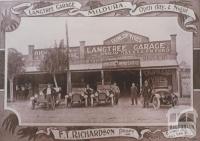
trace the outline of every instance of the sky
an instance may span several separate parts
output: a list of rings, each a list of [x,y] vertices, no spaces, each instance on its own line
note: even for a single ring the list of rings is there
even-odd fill
[[[191,65],[192,63],[192,33],[185,31],[179,26],[177,21],[177,17],[91,17],[33,17],[23,17],[21,21],[20,25],[15,31],[6,33],[6,48],[15,48],[20,52],[24,54],[28,54],[28,45],[34,44],[36,49],[42,48],[46,48],[53,47],[55,40],[58,44],[60,40],[64,39],[66,44],[66,22],[68,26],[68,30],[69,42],[70,47],[79,46],[79,41],[86,41],[86,45],[94,45],[103,44],[104,40],[112,36],[125,30],[142,35],[149,37],[150,41],[170,40],[170,34],[177,34],[177,42],[178,62],[184,61]]]

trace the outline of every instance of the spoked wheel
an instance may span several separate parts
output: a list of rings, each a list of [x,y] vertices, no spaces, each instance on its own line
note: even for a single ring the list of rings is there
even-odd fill
[[[153,105],[154,109],[159,109],[160,107],[160,99],[158,97],[154,96],[153,99]]]

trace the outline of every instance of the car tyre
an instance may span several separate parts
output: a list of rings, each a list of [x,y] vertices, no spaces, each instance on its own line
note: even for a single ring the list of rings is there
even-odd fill
[[[160,101],[159,97],[155,96],[153,97],[153,101],[152,101],[154,109],[159,109],[160,107]]]

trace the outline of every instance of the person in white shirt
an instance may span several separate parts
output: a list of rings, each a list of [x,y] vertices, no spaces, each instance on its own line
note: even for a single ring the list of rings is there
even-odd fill
[[[55,106],[53,96],[55,94],[55,90],[52,88],[50,84],[48,84],[47,88],[43,90],[43,93],[46,94],[47,104],[47,109],[50,109],[50,104],[51,106],[51,107],[54,111]]]

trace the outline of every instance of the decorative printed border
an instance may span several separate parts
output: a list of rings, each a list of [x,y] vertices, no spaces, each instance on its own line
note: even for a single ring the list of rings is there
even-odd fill
[[[193,10],[184,6],[181,6],[181,2],[180,4],[171,4],[173,3],[165,4],[158,4],[160,3],[154,4],[139,3],[125,2],[119,2],[111,4],[100,6],[100,7],[89,10],[81,10],[83,6],[79,2],[75,1],[69,1],[71,2],[67,2],[57,3],[55,4],[47,2],[42,4],[40,3],[23,3],[18,5],[11,8],[11,12],[16,15],[19,16],[27,16],[32,17],[39,16],[43,16],[56,13],[58,12],[62,12],[67,11],[67,15],[65,16],[76,16],[80,15],[82,16],[91,17],[103,15],[115,12],[114,16],[118,16],[117,15],[120,10],[128,10],[127,14],[122,16],[138,16],[147,14],[152,13],[165,12],[178,14],[182,25],[188,30],[192,31],[197,34],[197,28],[193,23],[197,21],[197,18]],[[6,29],[5,24],[2,24],[2,27]],[[97,5],[102,5],[101,3],[97,3]],[[44,5],[46,4],[49,6],[41,6],[43,5]],[[36,7],[40,6],[39,8]],[[6,31],[9,32],[9,30]]]
[[[191,31],[196,35],[198,30],[196,24],[194,23],[198,22],[198,18],[193,10],[184,5],[184,3],[178,2],[174,2],[163,4],[157,3],[159,4],[147,4],[144,2],[137,3],[129,2],[119,2],[106,5],[102,5],[101,3],[97,1],[96,5],[99,5],[96,7],[94,3],[89,6],[93,8],[90,10],[82,10],[83,6],[82,4],[76,1],[72,1],[68,2],[63,2],[59,3],[47,2],[22,3],[18,5],[14,6],[9,10],[5,10],[4,14],[2,15],[3,21],[0,23],[1,31],[6,32],[11,32],[15,30],[19,25],[22,17],[26,17],[26,16],[30,17],[47,16],[61,12],[65,12],[65,15],[61,16],[84,16],[89,17],[100,16],[108,14],[114,14],[114,16],[137,16],[144,15],[152,13],[157,13],[164,12],[176,14],[178,15],[178,19],[181,26],[184,30]],[[76,130],[64,131],[53,128],[47,128],[44,130],[39,130],[33,127],[31,129],[35,129],[34,135],[43,134],[49,135],[53,134],[54,139],[59,140],[70,140],[91,139],[95,138],[116,137],[132,137],[138,140],[143,139],[143,135],[149,132],[153,133],[160,132],[160,130],[156,130],[153,132],[148,129],[141,130],[139,133],[137,130],[130,128],[104,128],[81,130]],[[183,136],[180,135],[179,137],[194,137],[192,133],[186,129],[181,132]],[[4,121],[4,126],[6,123],[12,123],[12,118],[16,118],[12,115]],[[170,133],[166,131],[161,133],[167,138],[172,138],[178,136],[169,136]],[[127,10],[128,12],[124,15],[125,12],[120,13],[121,10]],[[77,135],[81,135],[83,134],[87,134],[87,137],[82,137]],[[90,133],[94,136],[89,137]],[[103,134],[100,137],[100,131]],[[171,130],[172,134],[176,133]],[[17,127],[19,123],[15,123]],[[106,133],[114,133],[111,135]]]

